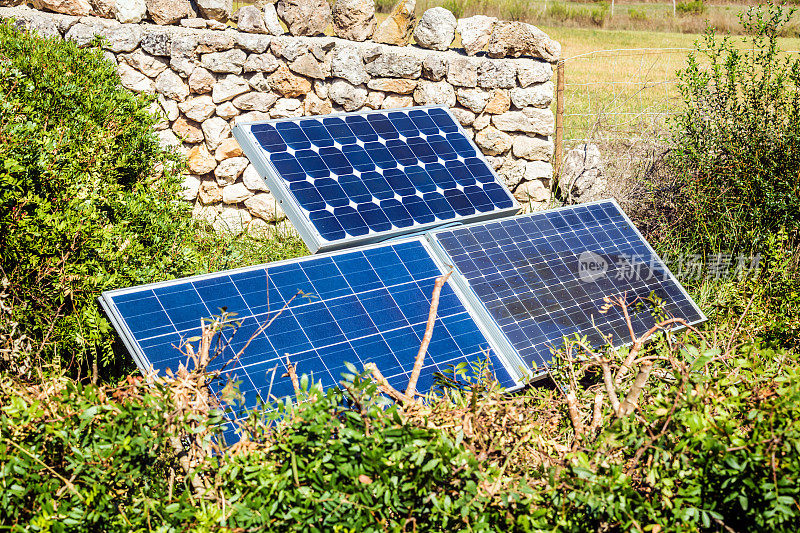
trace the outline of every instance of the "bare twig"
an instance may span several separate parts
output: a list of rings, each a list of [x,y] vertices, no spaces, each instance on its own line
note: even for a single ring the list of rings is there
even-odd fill
[[[292,382],[296,397],[300,394],[301,389],[300,388],[299,382],[295,367],[291,362],[287,353],[286,360],[287,372]]]
[[[599,429],[602,419],[602,409],[604,397],[602,392],[598,392],[595,396],[594,402],[593,413],[591,424],[589,429],[591,434]]]
[[[641,365],[640,369],[626,397],[620,405],[618,413],[618,417],[625,417],[634,411],[638,404],[639,397],[649,377],[653,367],[653,363],[646,363]]]
[[[423,364],[426,352],[431,340],[439,303],[440,293],[444,285],[452,274],[452,269],[448,273],[437,278],[434,285],[429,313],[425,333],[420,346],[405,394],[407,398],[412,399],[416,392],[416,387]]]
[[[369,371],[375,380],[379,388],[385,393],[389,395],[397,401],[403,403],[407,401],[407,397],[390,385],[374,363],[368,363],[364,365],[365,370]]]

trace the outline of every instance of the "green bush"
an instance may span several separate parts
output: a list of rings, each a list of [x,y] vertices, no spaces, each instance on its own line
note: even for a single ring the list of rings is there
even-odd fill
[[[176,156],[163,150],[153,132],[154,119],[147,110],[153,97],[135,96],[121,86],[114,66],[103,58],[101,48],[79,49],[74,42],[40,38],[16,31],[9,23],[0,26],[0,242],[0,277],[6,278],[13,319],[31,340],[34,352],[53,362],[58,355],[63,364],[96,360],[107,363],[113,359],[109,324],[99,313],[96,298],[102,290],[160,280],[193,271],[192,226],[187,204],[177,199],[180,191],[179,164]]]
[[[645,10],[641,10],[634,8],[628,8],[628,15],[631,20],[638,21],[645,21],[649,19]]]
[[[689,0],[691,1],[679,2],[675,5],[676,12],[680,15],[700,15],[706,12],[707,8],[702,0]]]
[[[698,252],[713,253],[722,251],[731,253],[757,251],[768,236],[783,227],[794,241],[800,228],[800,196],[797,191],[797,178],[800,173],[800,59],[795,55],[782,55],[778,46],[778,35],[793,13],[773,5],[764,10],[752,9],[742,16],[742,24],[750,34],[743,49],[734,45],[729,38],[719,40],[710,32],[698,46],[699,53],[690,55],[687,67],[679,73],[681,95],[687,105],[672,123],[675,146],[672,168],[682,177],[682,186],[675,199],[674,219],[665,224],[678,229],[677,238]]]

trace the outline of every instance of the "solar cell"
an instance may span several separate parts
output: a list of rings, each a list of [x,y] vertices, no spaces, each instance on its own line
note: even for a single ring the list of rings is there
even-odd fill
[[[629,302],[654,294],[663,301],[664,310],[671,316],[682,318],[691,324],[706,320],[703,314],[615,202],[608,200],[434,232],[429,237],[443,261],[456,267],[456,278],[476,309],[482,309],[483,320],[497,325],[511,348],[534,370],[543,368],[551,358],[550,348],[560,346],[564,335],[585,334],[594,346],[605,344],[602,335],[612,334],[613,346],[620,346],[631,341],[622,311],[615,307],[604,314],[599,312],[605,296],[626,295]],[[652,326],[655,320],[647,306],[631,310],[634,331],[639,336]]]
[[[289,355],[298,372],[311,374],[325,387],[337,384],[348,361],[360,369],[364,363],[374,362],[394,387],[405,390],[425,328],[435,279],[444,273],[433,258],[424,239],[420,237],[380,245],[165,282],[103,293],[101,301],[142,371],[173,369],[186,359],[177,349],[182,340],[199,334],[202,318],[220,314],[223,307],[241,323],[238,329],[226,329],[221,332],[222,355],[211,363],[210,371],[224,370],[224,378],[211,387],[216,395],[229,379],[238,381],[247,406],[254,407],[259,397],[266,401],[270,395],[280,397],[293,392],[290,380],[281,377],[286,370],[285,355]],[[434,383],[434,373],[461,362],[475,362],[487,349],[499,382],[508,388],[517,384],[451,286],[447,283],[442,289],[436,323],[417,390],[428,391]],[[274,317],[274,322],[255,338],[239,357],[235,357],[258,329]],[[292,299],[300,290],[315,297]]]
[[[514,213],[519,207],[512,195],[499,181],[480,153],[446,109],[439,107],[422,107],[413,109],[286,119],[235,125],[234,132],[246,155],[264,178],[312,253],[357,245],[456,222],[484,220]]]

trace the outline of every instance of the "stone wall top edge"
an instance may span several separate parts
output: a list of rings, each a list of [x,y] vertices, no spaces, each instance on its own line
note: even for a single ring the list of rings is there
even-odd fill
[[[381,53],[392,53],[424,59],[428,57],[441,58],[450,61],[459,59],[478,64],[488,61],[499,64],[545,63],[554,63],[545,59],[528,56],[517,57],[491,58],[484,52],[468,56],[462,48],[450,48],[444,51],[424,48],[414,45],[399,46],[374,42],[370,40],[362,41],[354,41],[332,36],[296,36],[287,34],[278,36],[243,32],[231,27],[224,30],[193,28],[174,25],[160,25],[148,22],[134,23],[124,23],[111,19],[94,16],[76,16],[37,10],[24,5],[12,7],[0,7],[0,20],[14,19],[29,22],[36,19],[49,19],[56,22],[61,33],[65,34],[67,29],[78,23],[104,29],[122,27],[136,28],[144,34],[166,34],[172,36],[190,37],[194,36],[199,38],[229,35],[233,41],[231,48],[242,48],[240,42],[246,39],[258,39],[268,43],[302,43],[311,46],[333,47],[344,46],[356,48],[361,52],[378,49]]]

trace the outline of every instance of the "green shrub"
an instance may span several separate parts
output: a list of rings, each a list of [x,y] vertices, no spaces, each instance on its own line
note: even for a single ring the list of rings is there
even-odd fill
[[[628,8],[628,15],[632,21],[637,21],[642,22],[648,20],[647,14],[645,10],[641,10],[634,8]]]
[[[187,203],[178,200],[180,188],[179,165],[176,156],[163,150],[153,132],[154,119],[147,110],[153,97],[135,96],[121,86],[114,66],[105,60],[99,47],[80,51],[74,42],[40,38],[19,32],[7,23],[0,26],[0,220],[0,276],[7,278],[13,317],[22,332],[32,339],[35,352],[52,361],[59,354],[63,364],[95,358],[107,363],[112,360],[110,325],[99,313],[96,298],[102,290],[150,282],[193,271],[191,220]]]
[[[800,59],[795,55],[782,55],[776,38],[793,13],[773,5],[765,10],[752,9],[742,16],[742,25],[751,34],[743,51],[727,38],[719,40],[711,32],[697,46],[699,53],[690,55],[686,69],[679,72],[680,90],[686,106],[673,122],[674,156],[671,167],[682,177],[680,191],[674,200],[676,219],[666,224],[677,229],[676,236],[691,248],[708,253],[723,251],[731,253],[757,251],[768,235],[785,226],[791,240],[796,238],[800,224],[800,196],[797,192],[797,177],[800,172]]]
[[[706,12],[707,8],[702,0],[689,0],[691,1],[679,2],[674,6],[678,15],[701,15]]]
[[[608,19],[610,12],[608,2],[602,1],[593,6],[587,7],[575,7],[563,2],[554,2],[548,5],[545,15],[561,22],[574,22],[580,24],[592,24],[598,26],[604,26]]]

